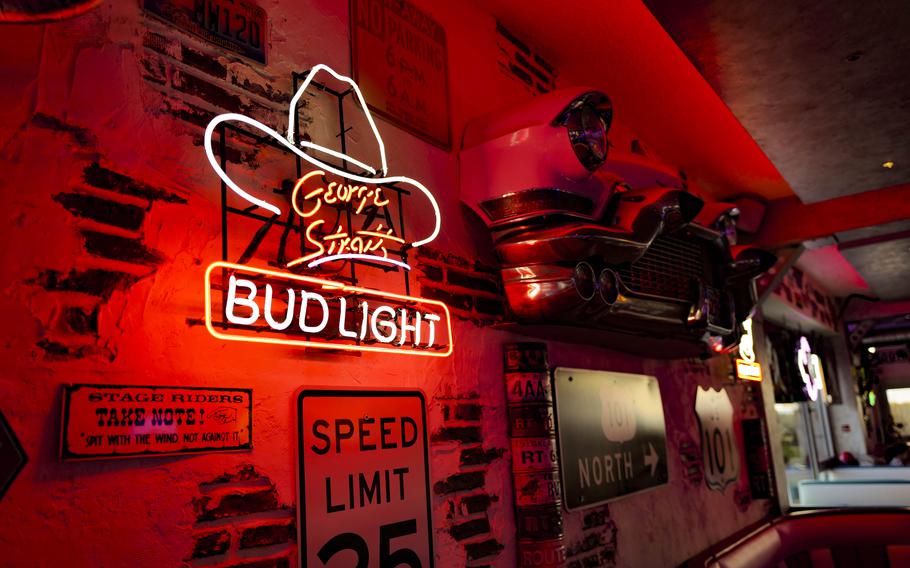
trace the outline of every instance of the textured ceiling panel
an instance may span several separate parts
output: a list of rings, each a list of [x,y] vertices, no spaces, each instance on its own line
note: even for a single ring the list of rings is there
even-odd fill
[[[910,181],[910,5],[904,0],[811,2],[807,0],[771,3],[749,0],[646,0],[647,5],[758,143],[797,194],[806,204]],[[884,161],[894,161],[894,169],[882,168]]]
[[[861,274],[880,299],[888,301],[910,298],[910,238],[902,238],[864,247],[848,248],[841,251],[843,255]]]

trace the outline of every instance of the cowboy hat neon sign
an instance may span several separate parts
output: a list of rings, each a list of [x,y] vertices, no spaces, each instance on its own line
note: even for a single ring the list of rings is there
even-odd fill
[[[212,138],[217,128],[225,122],[239,122],[260,131],[297,156],[316,167],[298,178],[291,196],[292,211],[306,223],[305,238],[315,251],[284,263],[285,269],[302,265],[313,268],[325,263],[341,260],[367,260],[411,270],[407,263],[389,257],[389,246],[418,247],[435,239],[440,230],[440,210],[432,194],[418,181],[402,176],[387,176],[385,147],[357,84],[322,64],[312,69],[290,102],[288,135],[284,136],[256,120],[234,112],[214,117],[206,129],[203,148],[214,171],[233,193],[255,206],[282,216],[281,206],[255,196],[230,178],[215,157]],[[441,302],[353,286],[309,276],[259,268],[224,261],[211,263],[205,274],[206,328],[218,339],[355,351],[393,352],[436,357],[447,357],[454,350],[449,309]],[[294,142],[294,120],[297,103],[320,70],[349,85],[362,108],[379,147],[380,165],[379,170],[350,156],[305,140]],[[357,216],[369,208],[378,209],[390,204],[383,191],[384,183],[415,187],[430,203],[436,221],[430,234],[409,243],[381,223],[359,230],[338,226],[326,232],[324,219],[313,218],[322,208],[343,206]],[[319,152],[363,169],[370,177],[345,171],[314,157],[310,152]],[[212,291],[221,291],[221,301],[214,300]],[[220,322],[215,320],[218,306],[222,310]],[[221,271],[220,287],[214,271]]]
[[[289,126],[285,137],[259,121],[241,114],[229,113],[218,115],[207,126],[204,138],[204,147],[209,162],[213,169],[230,190],[243,199],[276,215],[283,214],[280,206],[255,196],[235,182],[222,168],[214,153],[212,139],[216,130],[222,123],[231,121],[243,123],[267,135],[301,158],[318,168],[299,179],[297,186],[317,171],[323,176],[330,174],[353,183],[341,184],[362,197],[363,193],[373,191],[381,203],[381,184],[399,184],[414,187],[426,197],[431,205],[435,219],[433,229],[429,235],[409,243],[409,247],[418,247],[434,240],[439,234],[441,223],[439,206],[431,192],[419,182],[411,178],[402,176],[387,176],[388,169],[384,144],[358,85],[350,78],[339,74],[327,66],[320,64],[313,67],[291,100],[289,107]],[[295,141],[294,120],[298,103],[315,76],[319,71],[325,71],[337,80],[349,85],[361,107],[378,145],[381,165],[378,171],[368,164],[342,153],[306,140]],[[293,260],[289,267],[309,260],[308,268],[327,262],[350,259],[365,260],[395,265],[410,270],[407,264],[388,257],[387,250],[382,254],[376,253],[392,235],[386,230],[386,235],[344,235],[335,239],[348,239],[348,247],[338,244],[334,247],[324,239],[319,240],[314,230],[308,231],[308,240],[322,247],[321,258],[308,256]],[[322,161],[304,150],[319,152],[355,165],[375,177],[368,177],[345,171]],[[305,217],[298,208],[297,199],[292,199],[295,211],[300,217]],[[328,196],[326,189],[321,195],[317,194],[312,198],[326,200]],[[377,227],[374,233],[381,233],[382,229]],[[356,244],[359,236],[361,245]],[[382,239],[378,245],[376,239]]]

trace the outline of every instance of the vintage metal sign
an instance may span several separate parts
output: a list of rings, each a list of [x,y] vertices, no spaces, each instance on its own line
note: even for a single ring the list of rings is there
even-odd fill
[[[734,409],[726,389],[716,390],[699,388],[696,397],[696,412],[700,427],[705,482],[710,489],[721,492],[739,479],[740,467],[740,459],[734,426]]]
[[[0,499],[2,499],[8,489],[28,460],[27,456],[11,427],[0,411]]]
[[[377,113],[429,141],[448,149],[451,144],[449,111],[446,35],[441,25],[406,0],[351,0],[352,64],[355,78],[370,98],[371,106]]]
[[[64,460],[152,456],[202,452],[252,450],[252,390],[246,389],[206,388],[157,386],[122,386],[76,384],[65,386],[60,454]]]
[[[432,567],[434,562],[430,506],[429,471],[425,401],[421,392],[413,391],[330,390],[303,390],[297,398],[298,437],[298,493],[301,504],[298,508],[298,519],[301,566],[305,568],[332,568],[388,566]]]
[[[565,503],[568,511],[600,504],[615,498],[663,485],[668,481],[666,437],[663,409],[657,379],[652,376],[589,370],[557,368],[554,375],[557,426]]]
[[[452,353],[452,334],[448,308],[442,302],[381,292],[376,290],[354,287],[322,279],[216,261],[206,271],[206,325],[213,336],[228,340],[301,346],[326,349],[402,353],[415,355],[445,357]],[[226,289],[221,293],[220,283],[226,283]]]
[[[266,63],[267,17],[265,10],[246,0],[143,0],[143,9],[185,31],[192,33],[215,45],[239,54],[261,63]]]

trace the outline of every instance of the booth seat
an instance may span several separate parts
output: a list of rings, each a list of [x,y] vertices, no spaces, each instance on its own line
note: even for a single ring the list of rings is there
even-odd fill
[[[887,509],[840,509],[803,511],[783,516],[766,523],[730,544],[703,553],[684,565],[689,567],[732,568],[845,568],[849,567],[890,568],[910,566],[910,509],[891,508]]]
[[[893,506],[910,507],[910,481],[900,480],[880,480],[876,479],[856,480],[825,481],[809,480],[800,481],[798,488],[799,498],[800,507],[884,507]]]
[[[835,481],[864,480],[899,480],[910,481],[910,467],[880,466],[870,467],[855,466],[851,467],[839,467],[820,472],[820,478],[824,480]]]

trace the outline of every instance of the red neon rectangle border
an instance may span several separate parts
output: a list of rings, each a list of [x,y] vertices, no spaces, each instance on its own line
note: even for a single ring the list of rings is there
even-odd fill
[[[378,352],[433,357],[446,357],[452,354],[454,346],[450,313],[447,306],[442,302],[347,285],[327,280],[221,261],[217,261],[210,264],[205,273],[205,325],[212,336],[222,340],[299,346],[335,350]],[[251,272],[274,277],[303,282],[342,291],[347,291],[375,297],[392,299],[408,302],[416,302],[438,306],[445,313],[448,336],[448,349],[444,352],[439,352],[410,349],[399,349],[380,346],[339,344],[335,343],[304,340],[234,335],[221,333],[215,329],[212,321],[211,274],[217,267]]]
[[[761,365],[756,362],[750,362],[743,359],[736,359],[736,365],[737,377],[741,379],[756,382],[761,382],[763,379],[763,373]],[[758,368],[758,376],[745,376],[741,375],[739,370],[741,366],[754,368]]]

